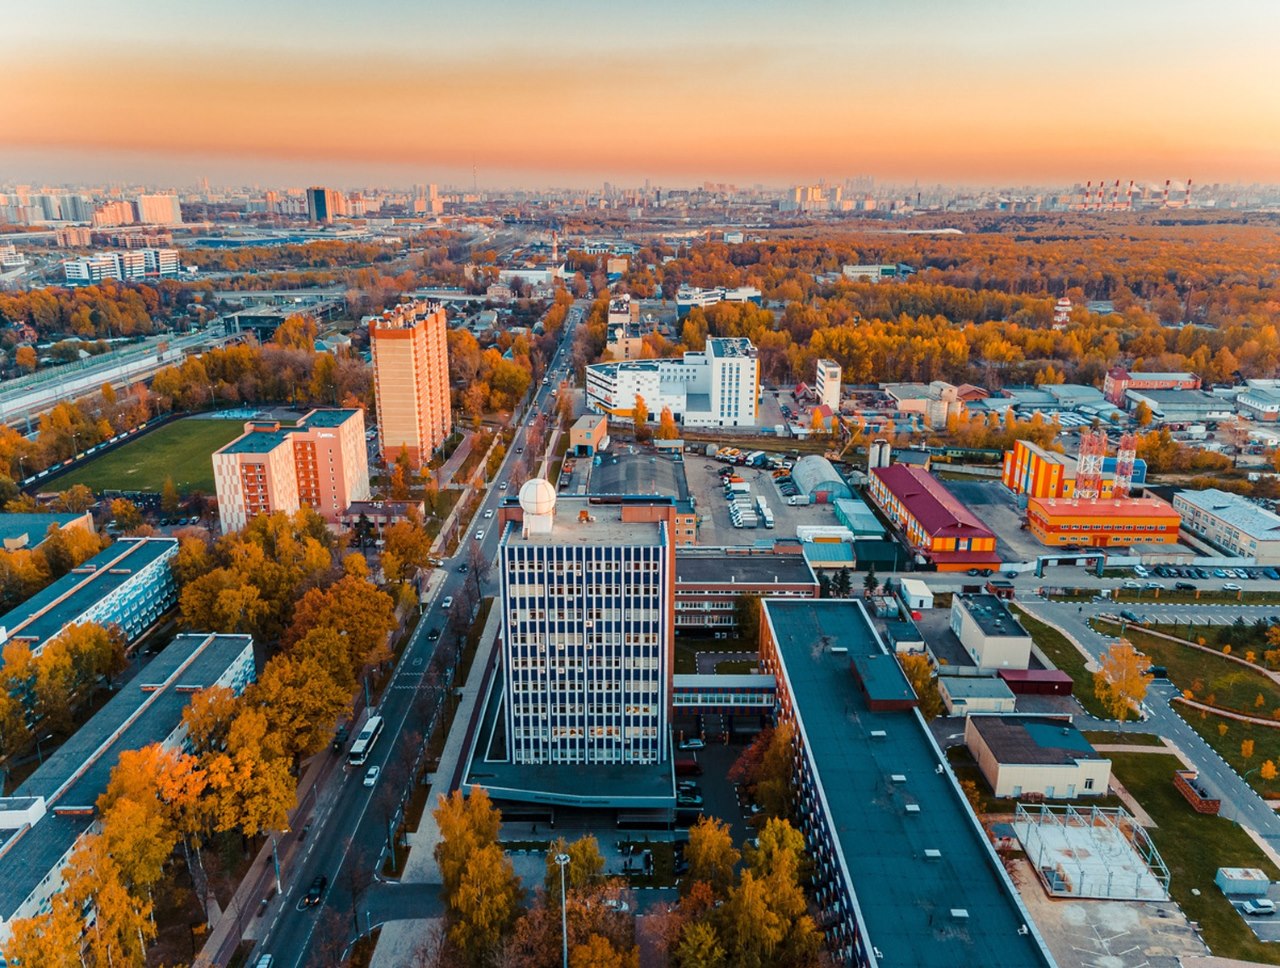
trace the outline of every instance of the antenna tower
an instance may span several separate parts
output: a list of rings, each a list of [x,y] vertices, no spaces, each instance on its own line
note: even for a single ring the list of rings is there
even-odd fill
[[[1131,496],[1132,479],[1136,455],[1136,436],[1132,433],[1126,433],[1120,438],[1112,493],[1112,497],[1116,499],[1127,499]]]
[[[1093,500],[1100,497],[1103,474],[1103,462],[1106,450],[1106,437],[1104,432],[1100,430],[1082,434],[1078,460],[1074,496],[1079,499]]]

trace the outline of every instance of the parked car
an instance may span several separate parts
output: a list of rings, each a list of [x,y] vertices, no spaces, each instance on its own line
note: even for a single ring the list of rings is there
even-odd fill
[[[1194,583],[1186,581],[1179,581],[1175,583],[1176,590],[1193,591],[1197,589],[1197,587]]]
[[[1224,591],[1242,591],[1242,586],[1235,582],[1225,582],[1222,587]]]
[[[703,799],[700,795],[692,794],[678,794],[676,800],[677,807],[683,807],[688,808],[701,807],[703,804]]]
[[[305,907],[313,907],[319,905],[323,897],[324,892],[327,886],[327,877],[323,875],[319,875],[313,880],[308,889],[303,902]]]
[[[1163,583],[1156,581],[1147,581],[1145,584],[1145,588],[1154,590],[1159,589],[1161,590],[1165,588]]]
[[[1226,570],[1221,568],[1216,568],[1218,569],[1214,569],[1212,573],[1215,578],[1224,578],[1228,577]]]
[[[630,911],[630,907],[626,902],[620,899],[614,899],[610,898],[603,901],[603,907],[608,910],[624,914]]]
[[[679,742],[679,750],[700,750],[704,749],[706,745],[705,741],[699,738],[691,738]]]
[[[1125,579],[1122,583],[1122,587],[1126,589],[1139,589],[1142,587],[1141,583],[1133,579]]]
[[[1280,571],[1273,567],[1268,567],[1264,569],[1265,576],[1272,580],[1280,580]]]
[[[376,765],[369,767],[363,779],[363,786],[368,787],[374,787],[380,774],[380,767]]]
[[[1259,897],[1247,900],[1242,904],[1242,909],[1245,914],[1251,916],[1259,916],[1274,915],[1276,912],[1276,904],[1268,898]]]
[[[1133,571],[1136,576],[1140,578],[1145,578],[1149,577],[1150,572],[1145,566],[1138,564],[1133,567]]]
[[[1131,610],[1126,610],[1120,611],[1120,617],[1128,622],[1137,623],[1140,621],[1139,616]]]

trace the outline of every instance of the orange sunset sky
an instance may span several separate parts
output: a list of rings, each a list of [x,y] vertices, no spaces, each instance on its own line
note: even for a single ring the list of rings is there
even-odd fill
[[[1004,0],[795,2],[503,3],[224,1],[205,4],[44,0],[8,17],[7,97],[0,105],[0,179],[119,178],[327,179],[354,185],[393,179],[470,182],[474,164],[481,184],[565,184],[610,180],[787,182],[867,174],[889,181],[921,180],[986,184],[1067,183],[1102,178],[1280,182],[1280,67],[1272,48],[1280,30],[1280,3],[1219,0],[1215,3]]]

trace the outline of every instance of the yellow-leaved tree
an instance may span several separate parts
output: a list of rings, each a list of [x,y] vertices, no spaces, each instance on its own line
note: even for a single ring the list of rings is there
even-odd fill
[[[1138,708],[1144,699],[1153,677],[1148,671],[1150,663],[1127,639],[1121,639],[1109,648],[1102,658],[1100,668],[1094,675],[1095,694],[1114,718],[1122,722]]]

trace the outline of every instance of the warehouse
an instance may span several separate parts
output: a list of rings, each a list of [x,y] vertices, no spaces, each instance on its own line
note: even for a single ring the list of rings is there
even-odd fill
[[[981,715],[968,717],[965,726],[965,742],[997,797],[1022,797],[1033,794],[1051,798],[1074,798],[1078,796],[1102,796],[1108,792],[1111,762],[1099,755],[1079,730],[1067,720],[1047,717]]]
[[[977,667],[984,671],[992,672],[1004,669],[1027,669],[1030,663],[1032,639],[1009,609],[1004,600],[990,594],[958,595],[953,596],[950,615],[950,626]]]
[[[1061,499],[1032,497],[1028,502],[1027,521],[1029,529],[1042,544],[1054,546],[1110,547],[1177,543],[1181,516],[1167,502],[1154,498],[1106,499]]]
[[[888,518],[903,532],[911,546],[935,565],[939,571],[992,570],[999,564],[995,535],[932,475],[920,468],[896,464],[890,466],[872,468],[869,477],[869,494]]]
[[[791,472],[791,478],[800,494],[809,497],[813,503],[829,503],[841,499],[848,499],[852,497],[851,489],[828,459],[818,455],[807,455],[797,460]]]

